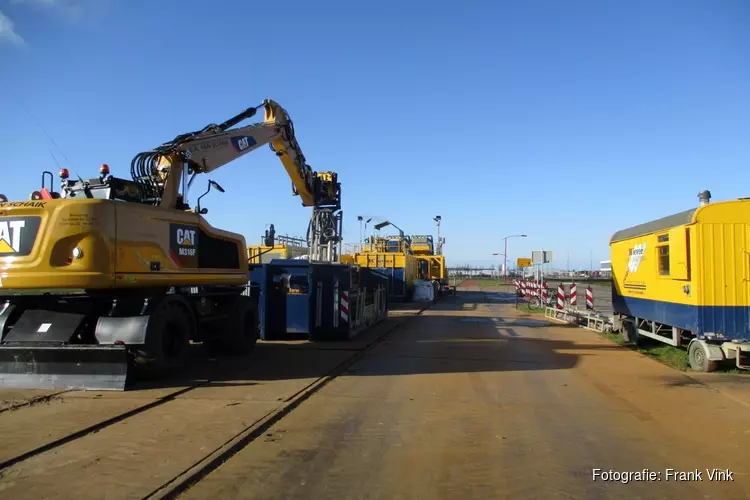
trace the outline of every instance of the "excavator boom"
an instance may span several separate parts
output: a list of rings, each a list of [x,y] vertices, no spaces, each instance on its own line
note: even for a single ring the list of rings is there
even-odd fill
[[[312,207],[313,212],[308,229],[308,240],[311,261],[338,262],[340,250],[342,223],[340,186],[336,172],[316,172],[308,164],[296,139],[293,123],[287,111],[273,100],[265,99],[261,105],[249,108],[220,124],[210,124],[199,131],[183,134],[151,151],[137,155],[134,159],[131,168],[133,179],[140,187],[142,200],[167,208],[182,208],[187,202],[187,192],[196,174],[209,173],[267,144],[279,158],[292,182],[293,194],[300,196],[303,206]],[[259,108],[264,108],[264,122],[231,128],[256,115]]]
[[[294,135],[293,124],[287,112],[277,103],[269,99],[264,101],[260,106],[248,109],[219,125],[209,125],[199,132],[178,136],[175,140],[161,146],[171,152],[183,153],[193,173],[209,173],[267,144],[279,157],[293,183],[295,193],[301,197],[303,206],[315,206],[315,180],[316,174],[308,164]],[[231,129],[235,125],[254,116],[261,106],[264,110],[264,122]]]

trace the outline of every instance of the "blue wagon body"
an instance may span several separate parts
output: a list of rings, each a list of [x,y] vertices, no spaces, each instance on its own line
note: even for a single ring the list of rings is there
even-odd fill
[[[640,318],[680,328],[693,333],[699,338],[704,338],[706,333],[710,335],[715,332],[721,332],[722,338],[750,341],[750,308],[745,306],[710,306],[692,305],[632,297],[626,297],[620,294],[613,283],[612,292],[612,303],[614,313]]]

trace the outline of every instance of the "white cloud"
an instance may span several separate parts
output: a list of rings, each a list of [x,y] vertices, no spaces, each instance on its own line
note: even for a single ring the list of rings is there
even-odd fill
[[[12,20],[9,18],[0,10],[0,42],[8,42],[17,46],[25,46],[26,44],[25,40],[15,31],[15,26]]]
[[[118,0],[8,0],[9,4],[18,9],[28,9],[52,18],[56,21],[61,21],[78,25],[83,21],[95,23],[108,13]],[[16,31],[13,21],[0,10],[0,43],[7,42],[20,47],[29,45]]]

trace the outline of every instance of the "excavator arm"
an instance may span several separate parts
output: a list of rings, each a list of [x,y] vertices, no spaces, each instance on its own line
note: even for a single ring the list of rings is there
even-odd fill
[[[315,172],[308,164],[296,139],[293,123],[287,111],[273,100],[267,99],[261,105],[247,109],[221,124],[210,124],[199,131],[183,134],[151,151],[137,155],[131,164],[131,172],[133,179],[139,186],[142,201],[166,208],[185,208],[185,197],[196,174],[211,172],[267,144],[280,160],[291,180],[293,193],[301,198],[303,206],[313,207],[313,212],[308,231],[308,241],[311,251],[310,260],[337,261],[342,222],[340,188],[336,172]],[[255,115],[261,107],[264,111],[263,122],[232,128]]]
[[[203,173],[209,173],[265,145],[269,145],[279,158],[292,182],[293,194],[301,197],[302,205],[312,207],[336,205],[338,196],[336,174],[331,172],[316,173],[308,164],[295,137],[293,123],[286,110],[273,100],[267,99],[261,105],[247,109],[221,124],[210,124],[199,131],[183,134],[151,151],[137,155],[131,166],[134,181],[140,184],[146,201],[168,208],[176,208],[177,200],[181,185],[184,194],[188,185],[183,184],[185,177]],[[256,115],[260,108],[264,108],[264,121],[237,128],[232,127]]]

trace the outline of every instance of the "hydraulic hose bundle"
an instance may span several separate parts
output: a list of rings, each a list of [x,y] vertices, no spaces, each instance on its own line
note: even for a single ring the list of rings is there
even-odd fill
[[[312,214],[308,228],[307,235],[307,242],[311,248],[314,240],[320,241],[323,245],[332,239],[336,239],[338,231],[338,217],[329,209],[315,209]]]
[[[161,200],[163,192],[163,188],[160,184],[157,170],[158,158],[165,154],[160,151],[147,151],[139,154],[135,156],[131,163],[131,174],[133,181],[137,183],[142,203],[146,203],[154,205],[158,205]]]

